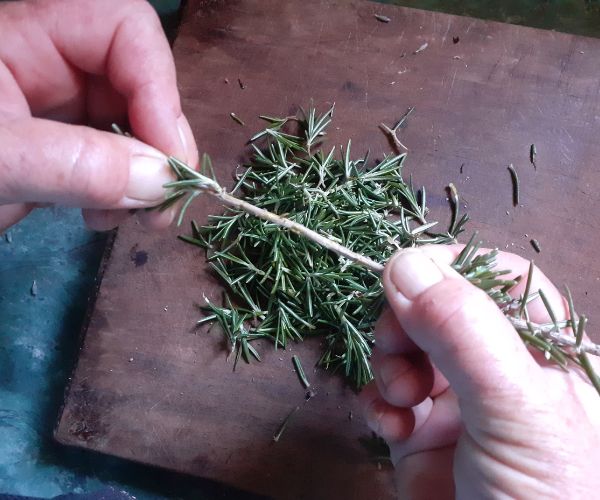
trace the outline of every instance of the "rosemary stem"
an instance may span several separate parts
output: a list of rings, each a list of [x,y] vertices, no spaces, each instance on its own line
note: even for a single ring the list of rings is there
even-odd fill
[[[384,269],[383,265],[363,255],[359,254],[336,242],[326,236],[320,234],[296,222],[263,209],[249,203],[233,196],[223,190],[219,191],[208,190],[209,193],[218,198],[226,205],[232,208],[240,210],[289,230],[294,233],[302,236],[341,256],[366,268],[378,274],[382,273]]]
[[[579,351],[588,353],[593,355],[600,356],[600,345],[589,342],[582,342],[578,348],[577,345],[577,340],[575,336],[566,335],[556,331],[556,327],[554,325],[546,327],[540,325],[532,324],[533,329],[536,334],[550,340],[559,345],[570,347]],[[520,332],[529,330],[526,320],[514,317],[509,317],[509,319],[516,330]]]

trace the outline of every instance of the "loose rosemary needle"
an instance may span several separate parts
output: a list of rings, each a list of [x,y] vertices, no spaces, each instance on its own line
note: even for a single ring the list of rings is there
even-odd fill
[[[519,205],[520,188],[518,175],[515,169],[511,163],[507,168],[509,170],[511,178],[513,190],[513,206],[515,207]]]
[[[233,112],[231,112],[230,115],[231,118],[237,123],[242,126],[246,126],[245,125],[244,121],[240,118]]]
[[[310,384],[306,376],[303,368],[299,358],[296,354],[292,358],[293,365],[300,381],[304,388],[308,390],[310,388]]]
[[[389,23],[391,20],[392,19],[387,16],[379,14],[374,14],[374,17],[379,21],[383,23]]]
[[[288,425],[296,413],[300,410],[301,406],[296,406],[286,417],[283,421],[275,434],[274,433],[273,440],[274,442],[278,442],[280,440]]]
[[[530,163],[534,166],[534,170],[537,170],[536,159],[537,154],[537,150],[535,144],[531,144],[530,149]]]

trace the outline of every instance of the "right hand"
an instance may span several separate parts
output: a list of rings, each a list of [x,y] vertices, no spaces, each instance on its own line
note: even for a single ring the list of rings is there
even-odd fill
[[[391,448],[400,497],[413,499],[542,498],[598,498],[600,490],[600,396],[577,366],[566,372],[527,349],[510,323],[489,297],[455,272],[450,265],[463,247],[454,246],[428,246],[399,252],[386,266],[383,281],[389,308],[384,311],[376,328],[377,349],[373,359],[375,379],[361,394],[367,420],[372,429],[386,439]],[[532,291],[543,288],[560,320],[569,317],[564,300],[549,280],[536,268],[533,277]],[[512,277],[527,274],[528,262],[516,255],[501,253],[498,259],[499,268],[513,270]],[[529,305],[531,321],[542,324],[551,321],[543,305],[538,298]],[[524,279],[510,292],[515,298],[523,293],[525,284]]]

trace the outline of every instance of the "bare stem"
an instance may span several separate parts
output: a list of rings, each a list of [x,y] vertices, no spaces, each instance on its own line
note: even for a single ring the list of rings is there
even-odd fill
[[[600,345],[589,342],[582,342],[578,348],[576,344],[577,340],[576,337],[559,332],[554,325],[544,326],[530,323],[533,328],[533,332],[534,334],[546,339],[553,343],[561,346],[573,348],[574,350],[588,353],[596,356],[600,356]],[[514,328],[518,331],[529,331],[527,323],[524,319],[508,316]]]
[[[192,197],[199,192],[204,192],[218,198],[224,205],[241,211],[277,225],[308,239],[337,254],[376,273],[381,274],[384,269],[384,265],[373,260],[366,256],[353,251],[333,240],[331,236],[322,235],[296,222],[263,209],[229,194],[215,181],[192,171],[192,179],[188,179],[171,183],[165,186],[173,188],[178,187],[184,192],[189,192]],[[512,315],[509,310],[523,310],[524,305],[531,299],[527,296],[521,299],[515,299],[502,309],[519,334],[538,336],[551,344],[571,348],[581,360],[584,353],[600,356],[600,345],[587,341],[581,341],[581,336],[569,335],[561,332],[561,326],[552,313],[553,325],[542,325],[530,323],[525,319]],[[540,290],[539,295],[544,299],[544,294]],[[530,266],[529,277],[532,273],[532,266]],[[190,168],[184,165],[180,168]],[[585,320],[582,325],[585,326]]]
[[[272,222],[297,234],[307,238],[340,255],[377,273],[383,273],[384,266],[363,255],[354,252],[327,237],[313,231],[298,223],[277,215],[234,197],[224,191],[217,193],[210,191],[230,207],[238,209],[267,221]],[[575,336],[571,336],[557,331],[555,326],[544,326],[536,324],[532,324],[534,335],[539,335],[555,344],[576,349],[580,352],[588,353],[600,357],[600,345],[589,342],[583,342],[577,349]],[[508,317],[516,330],[528,332],[529,328],[525,320],[510,316]]]
[[[410,107],[404,115],[400,119],[393,128],[391,128],[381,122],[380,126],[381,130],[391,139],[398,152],[402,151],[402,149],[408,151],[408,149],[399,139],[397,135],[398,130],[414,110],[414,107]]]
[[[233,196],[223,190],[217,191],[208,190],[209,193],[217,197],[226,205],[232,208],[240,210],[255,216],[289,230],[310,240],[335,253],[376,273],[382,273],[385,266],[365,256],[352,251],[329,237],[318,233],[296,222],[263,209],[249,203]]]

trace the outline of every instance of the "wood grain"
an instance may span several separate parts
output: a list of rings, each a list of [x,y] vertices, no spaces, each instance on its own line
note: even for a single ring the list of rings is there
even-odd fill
[[[382,121],[391,125],[410,105],[417,108],[400,137],[410,150],[407,166],[416,183],[426,185],[433,215],[446,223],[450,217],[443,187],[454,181],[482,237],[490,244],[532,257],[558,283],[569,282],[581,310],[598,319],[592,299],[600,294],[600,265],[596,256],[598,239],[600,131],[600,41],[561,34],[354,0],[216,0],[190,2],[174,49],[185,111],[190,119],[200,150],[211,154],[222,179],[228,179],[247,153],[245,142],[260,126],[258,114],[284,115],[313,100],[320,107],[336,101],[336,116],[329,144],[343,144],[351,137],[355,152],[382,156],[391,147],[376,126]],[[206,269],[202,253],[176,240],[177,228],[161,234],[145,233],[133,220],[119,229],[56,434],[58,441],[217,480],[278,498],[389,498],[394,495],[390,470],[377,471],[357,440],[368,433],[357,411],[354,393],[337,377],[308,370],[319,394],[300,411],[279,443],[271,443],[272,435],[291,408],[303,401],[303,393],[289,359],[298,352],[307,368],[318,358],[319,343],[307,342],[284,353],[262,345],[263,363],[232,370],[217,333],[195,335],[193,326],[200,315],[194,305],[207,297],[219,298],[219,285]],[[521,180],[521,206],[513,208],[508,163],[516,166]],[[192,209],[199,220],[222,209],[206,197]],[[529,163],[529,146],[537,144],[537,172]],[[543,252],[535,256],[528,239],[539,239]],[[230,120],[233,111],[247,124],[245,128]],[[391,17],[389,24],[376,21],[375,12]],[[428,48],[414,54],[426,42]]]

